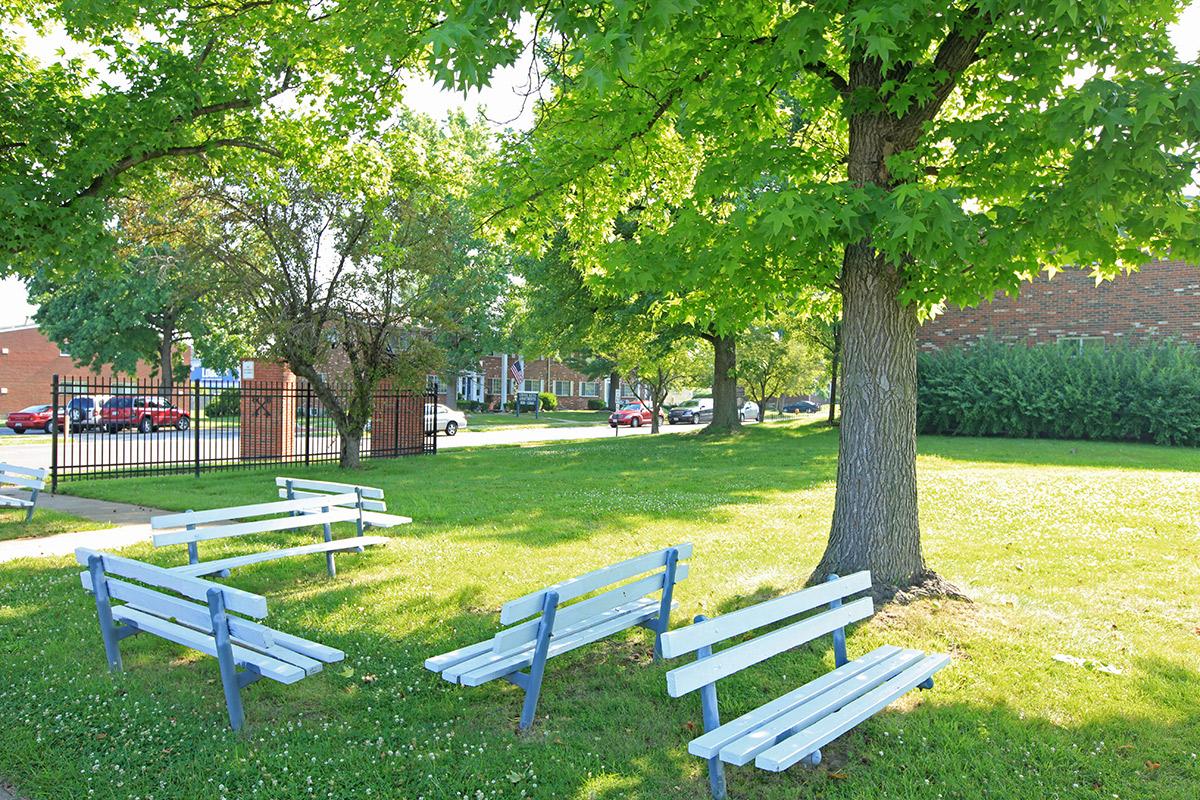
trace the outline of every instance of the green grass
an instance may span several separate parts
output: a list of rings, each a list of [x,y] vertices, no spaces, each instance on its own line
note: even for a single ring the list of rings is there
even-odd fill
[[[421,669],[424,658],[492,635],[502,601],[590,568],[683,540],[696,544],[691,576],[678,588],[677,626],[698,613],[720,614],[801,586],[821,554],[832,504],[837,433],[821,426],[778,423],[726,440],[684,435],[448,451],[433,457],[371,463],[356,479],[386,488],[390,509],[415,518],[385,547],[339,558],[339,578],[329,581],[318,557],[235,571],[232,584],[268,595],[273,626],[344,649],[347,661],[290,687],[262,681],[244,690],[249,730],[239,737],[228,732],[215,661],[141,635],[124,641],[125,673],[106,673],[93,607],[68,559],[0,564],[0,657],[6,676],[0,694],[0,774],[32,798],[565,798],[699,798],[707,796],[704,763],[685,751],[700,729],[699,698],[666,695],[663,665],[652,664],[650,635],[639,629],[551,661],[533,735],[515,734],[521,692],[504,683],[458,688]],[[1200,795],[1200,566],[1200,452],[1146,446],[931,438],[920,442],[919,474],[925,545],[929,563],[971,595],[975,602],[926,601],[885,609],[849,632],[852,657],[886,642],[953,654],[933,691],[909,696],[826,749],[822,767],[769,775],[748,767],[729,769],[730,796],[743,799],[1128,798],[1192,800]],[[233,471],[202,479],[164,478],[71,484],[72,491],[180,510],[271,498],[273,472]],[[720,682],[726,720],[817,676],[832,665],[827,638]],[[161,564],[182,563],[182,548],[126,551]],[[253,547],[237,541],[201,549],[207,559]],[[1062,664],[1056,653],[1089,659],[1113,672]],[[323,467],[311,476],[345,477]]]
[[[512,413],[495,413],[475,412],[467,414],[468,422],[467,431],[483,431],[499,429],[528,428],[541,428],[558,427],[564,425],[576,426],[588,424],[607,424],[609,412],[604,410],[596,411],[574,411],[560,410],[551,412],[542,412],[536,419],[532,412],[523,411],[519,417]]]
[[[63,533],[101,529],[111,527],[108,523],[99,522],[58,512],[41,509],[36,509],[32,521],[25,523],[25,509],[0,509],[0,541],[23,538],[40,537]]]

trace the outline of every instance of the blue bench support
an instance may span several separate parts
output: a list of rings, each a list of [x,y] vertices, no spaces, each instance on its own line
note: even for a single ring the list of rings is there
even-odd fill
[[[241,689],[265,676],[282,683],[293,683],[319,671],[323,665],[344,659],[342,651],[274,630],[230,612],[236,612],[260,618],[266,616],[266,603],[263,597],[138,561],[80,548],[76,553],[77,560],[88,568],[81,576],[83,587],[94,596],[108,667],[113,673],[123,670],[119,642],[132,635],[143,632],[198,650],[217,659],[231,729],[237,731],[245,725]],[[159,589],[165,589],[184,597],[167,594]],[[191,601],[203,598],[205,606]]]
[[[518,728],[523,731],[529,729],[535,719],[547,662],[554,657],[639,625],[655,633],[655,657],[661,658],[661,637],[668,631],[674,584],[688,575],[688,565],[682,562],[691,556],[692,545],[684,544],[627,560],[529,594],[505,604],[501,609],[500,622],[512,626],[496,634],[494,638],[427,659],[424,666],[456,684],[475,686],[500,678],[526,691]]]
[[[757,768],[779,772],[797,763],[814,766],[821,762],[821,748],[915,688],[932,688],[933,674],[947,665],[950,657],[885,645],[851,662],[846,655],[845,625],[869,617],[874,609],[869,596],[845,602],[845,598],[870,589],[870,573],[862,572],[841,579],[832,575],[826,583],[712,619],[697,617],[693,625],[664,634],[662,646],[667,659],[696,651],[696,661],[667,673],[668,692],[673,698],[699,689],[705,733],[689,743],[689,752],[707,760],[711,794],[717,800],[727,798],[724,764],[742,766],[753,760]],[[729,722],[720,723],[716,681],[826,634],[832,636],[835,668],[824,675]],[[713,645],[814,610],[820,611],[714,653]]]

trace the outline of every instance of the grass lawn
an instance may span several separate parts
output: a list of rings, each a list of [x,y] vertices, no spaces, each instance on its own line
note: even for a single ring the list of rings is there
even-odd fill
[[[111,528],[110,524],[48,510],[36,509],[32,521],[25,523],[26,510],[20,509],[2,508],[0,512],[0,541],[32,537],[40,537],[63,533]]]
[[[289,687],[262,680],[243,691],[249,728],[241,737],[228,732],[216,661],[140,635],[122,643],[126,673],[107,674],[93,606],[68,559],[0,564],[0,649],[6,674],[0,694],[0,775],[32,798],[520,798],[707,798],[704,763],[685,752],[701,725],[698,695],[672,699],[665,692],[665,666],[651,663],[651,636],[641,628],[551,661],[533,735],[515,734],[522,693],[499,681],[478,688],[453,687],[422,668],[424,658],[492,635],[503,600],[651,548],[691,540],[696,547],[691,576],[678,587],[676,625],[800,588],[820,556],[832,506],[836,433],[820,426],[782,423],[751,428],[731,441],[684,435],[464,450],[371,464],[356,478],[386,488],[390,509],[415,518],[385,547],[339,558],[339,578],[327,580],[319,556],[235,571],[232,584],[269,596],[271,625],[346,650],[347,661]],[[1200,451],[1090,443],[924,438],[919,473],[926,553],[932,565],[971,595],[975,602],[927,601],[883,610],[848,634],[852,658],[886,642],[953,654],[932,691],[911,695],[827,748],[822,766],[770,775],[750,767],[729,769],[730,797],[743,799],[1130,798],[1193,800],[1200,795],[1200,536]],[[71,484],[80,493],[183,510],[272,498],[273,472],[233,472],[207,476]],[[731,718],[820,674],[833,664],[828,637],[720,682],[723,716]],[[125,552],[163,564],[183,563],[183,548],[138,546]],[[235,543],[200,548],[207,559],[250,547]],[[1057,654],[1087,659],[1086,667],[1055,660]],[[337,470],[322,467],[307,474],[337,478]]]
[[[468,422],[467,431],[484,431],[502,428],[508,429],[517,428],[546,428],[566,425],[575,426],[591,424],[607,424],[609,412],[604,410],[594,411],[576,411],[560,410],[551,412],[542,412],[536,419],[532,412],[523,412],[519,417],[512,413],[495,413],[475,412],[467,414]]]

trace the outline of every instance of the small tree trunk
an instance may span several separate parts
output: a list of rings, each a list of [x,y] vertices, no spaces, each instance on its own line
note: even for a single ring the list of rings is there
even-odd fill
[[[710,432],[729,433],[740,428],[737,405],[736,382],[736,347],[734,338],[730,336],[719,337],[714,336],[709,339],[714,346],[713,419],[705,430]]]
[[[457,409],[457,373],[452,373],[447,377],[446,386],[446,406],[451,409]]]
[[[827,548],[812,580],[823,580],[830,572],[843,575],[869,569],[876,587],[906,587],[929,578],[922,555],[918,522],[916,475],[916,338],[917,318],[915,308],[900,302],[901,279],[894,268],[884,262],[865,241],[846,247],[842,277],[844,312],[841,334],[845,384],[834,513]]]
[[[662,399],[656,390],[652,397],[652,406],[651,435],[660,433],[660,418],[659,416],[662,403]]]
[[[161,395],[169,398],[173,388],[173,349],[174,325],[169,323],[163,327],[159,350],[159,379]]]
[[[610,412],[617,409],[619,398],[619,389],[620,377],[618,372],[612,371],[609,377],[609,392],[608,403]]]
[[[339,467],[343,469],[358,469],[360,465],[360,455],[362,434],[361,427],[352,429],[340,431],[341,444],[339,458]]]

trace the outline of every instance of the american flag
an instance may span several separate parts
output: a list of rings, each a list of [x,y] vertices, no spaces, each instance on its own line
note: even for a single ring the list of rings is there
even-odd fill
[[[510,373],[519,387],[523,385],[524,375],[524,365],[522,360],[519,358],[510,363]]]

